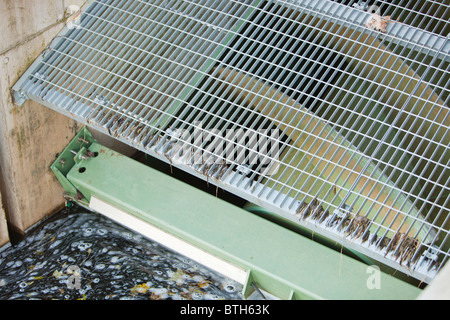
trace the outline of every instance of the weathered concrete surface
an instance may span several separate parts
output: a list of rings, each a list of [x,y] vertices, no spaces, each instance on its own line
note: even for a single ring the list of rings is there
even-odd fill
[[[7,243],[9,240],[6,218],[5,213],[3,209],[2,202],[2,197],[0,192],[0,247]]]
[[[34,34],[56,23],[64,17],[60,14],[63,12],[62,3],[60,0],[49,1],[45,0],[37,0],[33,1],[25,0],[3,0],[0,4],[0,10],[2,18],[0,21],[1,31],[9,30],[8,34],[4,34],[0,47],[4,50],[15,46],[18,42],[23,41]]]
[[[67,6],[72,4],[80,6],[86,1],[84,0],[0,0],[0,25],[2,32],[0,36],[2,40],[0,43],[0,54],[7,50],[13,48],[36,37],[36,34],[44,32],[53,26],[57,26],[61,27],[61,24],[64,20],[64,14]]]
[[[37,57],[64,25],[63,17],[67,0],[0,0],[0,144],[0,165],[3,177],[0,182],[0,190],[4,198],[6,217],[11,225],[20,232],[25,230],[47,215],[52,213],[63,205],[62,189],[49,168],[57,153],[63,149],[81,126],[69,119],[36,103],[28,101],[21,108],[13,105],[10,94],[10,89],[26,69]],[[81,4],[85,0],[72,0],[71,4]],[[0,221],[0,235],[4,233],[3,225]],[[0,210],[0,220],[3,216]]]
[[[424,289],[422,293],[418,298],[420,300],[450,300],[450,263],[447,262],[446,264],[433,281]]]
[[[8,64],[0,66],[0,74],[7,75],[6,81],[1,81],[0,121],[2,125],[0,131],[0,158],[4,181],[2,188],[2,193],[7,199],[7,216],[10,223],[18,229],[23,231],[46,215],[50,214],[61,205],[61,197],[54,197],[62,194],[62,190],[49,168],[57,153],[64,148],[79,128],[75,122],[36,103],[28,101],[21,107],[13,106],[9,92],[10,88],[17,79],[17,75],[21,74],[28,66],[27,61],[30,56],[34,56],[38,53],[34,47],[46,40],[39,37],[24,45],[10,51]]]

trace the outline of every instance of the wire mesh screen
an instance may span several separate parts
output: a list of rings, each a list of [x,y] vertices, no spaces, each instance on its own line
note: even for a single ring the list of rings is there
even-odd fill
[[[265,1],[259,0],[219,1],[156,0],[152,1],[90,0],[78,20],[61,32],[16,85],[17,92],[115,137],[133,146],[310,229],[426,282],[430,281],[449,257],[449,171],[449,50],[449,5],[435,1],[346,1],[308,0]]]

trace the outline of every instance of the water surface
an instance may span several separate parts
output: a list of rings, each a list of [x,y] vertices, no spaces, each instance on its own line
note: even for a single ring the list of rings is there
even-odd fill
[[[78,207],[67,208],[43,221],[27,231],[26,238],[15,246],[7,245],[0,249],[0,299],[56,299],[60,300],[87,299],[99,300],[116,299],[207,300],[241,300],[242,285],[130,230],[100,215]]]

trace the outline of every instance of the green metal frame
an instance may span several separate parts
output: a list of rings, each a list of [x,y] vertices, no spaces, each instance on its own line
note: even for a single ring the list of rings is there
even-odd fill
[[[64,150],[60,153],[55,161],[51,166],[51,169],[64,189],[67,197],[78,200],[83,200],[83,199],[75,186],[67,179],[67,175],[77,162],[79,162],[88,149],[87,149],[92,143],[96,141],[86,127],[83,127],[76,135]],[[84,203],[85,206],[88,203]]]
[[[54,163],[52,168],[68,195],[83,205],[88,205],[93,196],[139,219],[172,235],[237,267],[247,271],[247,277],[243,292],[244,297],[248,297],[254,289],[250,284],[255,283],[260,288],[282,299],[414,299],[420,294],[421,290],[405,282],[381,272],[379,280],[380,288],[371,289],[367,284],[370,276],[368,265],[329,248],[244,209],[235,206],[97,143],[87,129],[83,128],[75,137]]]

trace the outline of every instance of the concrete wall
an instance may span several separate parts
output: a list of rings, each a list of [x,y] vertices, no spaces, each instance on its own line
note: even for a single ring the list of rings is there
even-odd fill
[[[85,0],[0,0],[0,166],[0,190],[3,197],[3,208],[11,228],[21,233],[47,215],[53,213],[63,205],[62,189],[49,168],[57,153],[61,151],[79,129],[80,125],[69,119],[36,103],[28,101],[21,108],[13,105],[10,94],[10,89],[26,69],[37,57],[64,25],[64,12],[69,4],[81,5]],[[4,213],[0,208],[0,246],[5,240]]]
[[[82,126],[78,123],[33,101],[28,101],[21,107],[13,105],[9,90],[26,70],[64,26],[66,9],[70,5],[82,6],[86,0],[0,0],[0,171],[0,191],[3,196],[4,213],[0,209],[0,246],[7,240],[3,217],[5,216],[8,222],[11,242],[14,236],[21,236],[25,230],[46,216],[55,212],[64,205],[63,190],[50,168],[57,154],[62,151]],[[132,155],[135,150],[105,135],[93,131],[94,136],[103,144],[127,155]]]
[[[450,263],[447,262],[445,266],[441,270],[434,280],[426,287],[418,298],[420,300],[450,300]]]
[[[7,243],[9,240],[6,218],[5,213],[3,209],[2,202],[2,197],[0,192],[0,247]]]

